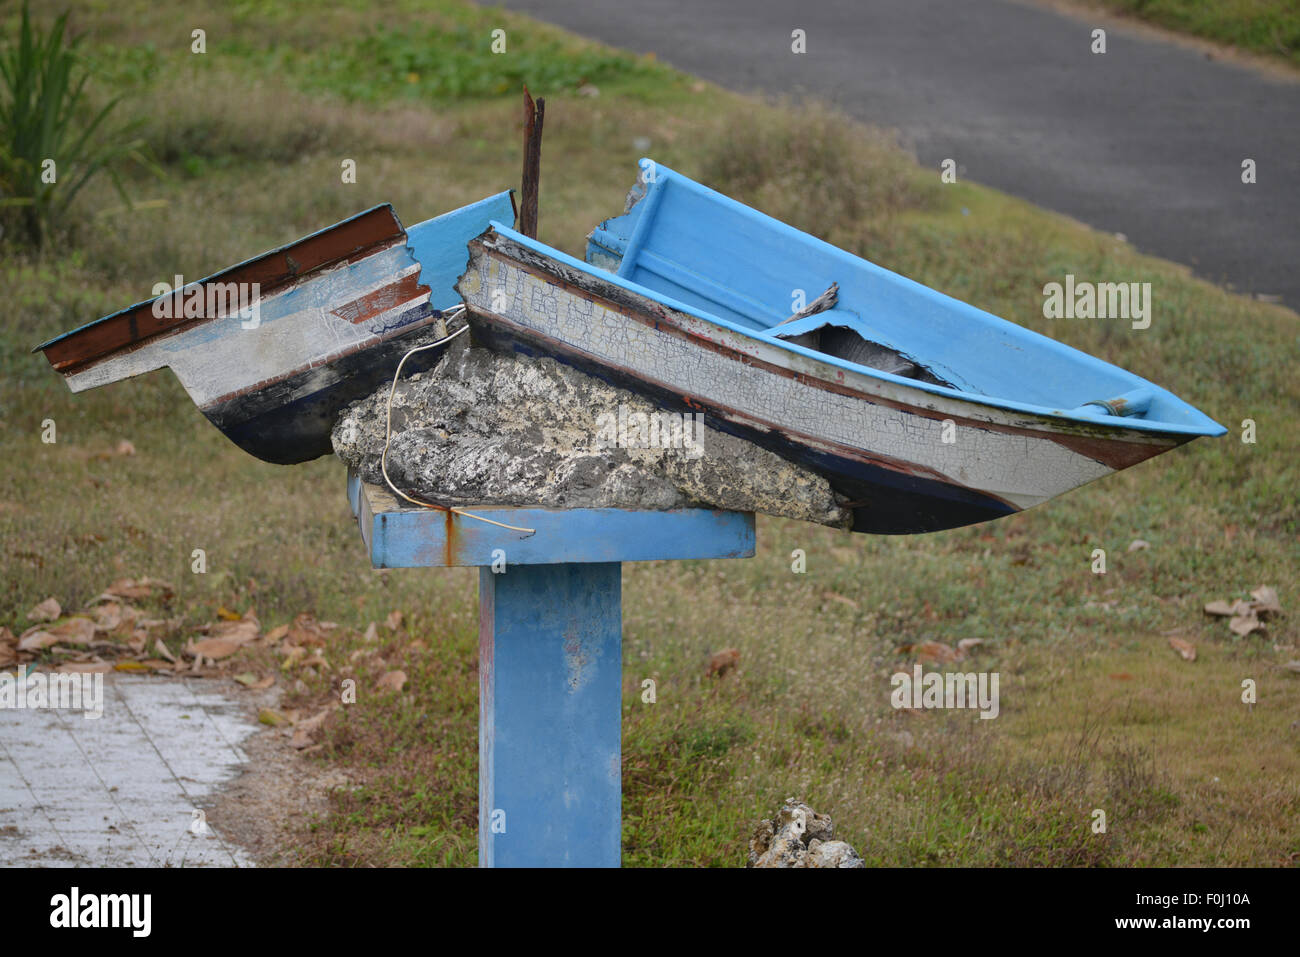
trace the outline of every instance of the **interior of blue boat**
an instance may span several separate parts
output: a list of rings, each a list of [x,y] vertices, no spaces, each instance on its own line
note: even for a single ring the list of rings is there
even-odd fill
[[[724,325],[837,365],[933,391],[1041,414],[1113,424],[1137,429],[1195,435],[1221,435],[1225,430],[1194,407],[1136,375],[898,275],[782,223],[645,158],[626,213],[602,223],[589,237],[586,266],[611,272],[620,283],[646,290]],[[807,307],[835,288],[830,307]]]

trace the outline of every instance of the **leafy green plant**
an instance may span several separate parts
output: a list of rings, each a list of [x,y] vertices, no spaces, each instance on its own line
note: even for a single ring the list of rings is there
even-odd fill
[[[20,236],[33,247],[40,247],[81,189],[98,173],[107,173],[125,203],[131,204],[116,168],[120,161],[130,158],[152,167],[142,149],[143,141],[132,138],[137,128],[133,123],[110,131],[104,123],[119,100],[112,99],[83,124],[78,121],[88,113],[85,89],[89,76],[76,54],[77,38],[66,39],[67,13],[60,15],[46,34],[33,28],[25,1],[17,39],[0,50],[0,213],[20,226]]]

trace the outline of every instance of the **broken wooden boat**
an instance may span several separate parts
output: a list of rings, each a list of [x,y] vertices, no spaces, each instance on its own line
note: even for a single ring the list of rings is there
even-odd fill
[[[400,359],[412,346],[435,340],[441,312],[460,302],[453,285],[467,264],[466,244],[496,220],[514,221],[513,193],[506,191],[406,229],[387,203],[189,285],[177,277],[177,287],[37,346],[75,393],[169,366],[203,414],[231,440],[255,457],[280,465],[301,462],[331,453],[330,433],[340,409],[391,381]],[[406,363],[412,373],[431,366],[444,350],[431,349]]]
[[[676,411],[703,410],[708,425],[743,436],[824,474],[853,510],[854,531],[905,534],[959,527],[1014,513],[1197,438],[1223,434],[1226,430],[1180,398],[1140,377],[870,263],[773,219],[646,159],[625,214],[602,223],[590,236],[585,263],[498,223],[470,244],[469,268],[458,284],[476,338],[490,345],[553,357],[654,398]],[[796,310],[802,297],[815,305]]]

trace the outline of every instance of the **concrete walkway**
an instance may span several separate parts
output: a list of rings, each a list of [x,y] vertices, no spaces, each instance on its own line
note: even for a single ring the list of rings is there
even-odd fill
[[[501,0],[501,5],[634,52],[651,52],[676,67],[739,91],[784,94],[811,93],[870,123],[898,129],[937,177],[942,160],[953,157],[962,175],[1128,238],[1140,250],[1192,266],[1196,274],[1244,292],[1279,296],[1294,309],[1300,303],[1300,88],[1297,80],[1211,59],[1193,47],[1108,20],[1106,54],[1090,52],[1094,21],[1011,0],[656,0],[594,4],[589,0]],[[1258,183],[1240,182],[1244,158],[1257,161]],[[806,30],[807,53],[791,53],[791,31]]]
[[[102,718],[88,719],[77,711],[0,709],[0,864],[7,866],[250,866],[251,859],[221,838],[219,822],[207,821],[206,833],[194,834],[195,810],[204,810],[213,791],[234,776],[248,759],[240,745],[257,729],[222,682],[196,679],[182,680],[106,674]]]

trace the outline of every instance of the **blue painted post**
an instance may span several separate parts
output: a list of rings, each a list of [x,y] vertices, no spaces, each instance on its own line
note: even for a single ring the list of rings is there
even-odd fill
[[[481,866],[564,866],[617,867],[620,862],[621,798],[621,562],[519,566],[502,573],[480,568],[480,765],[479,858]]]
[[[480,777],[479,856],[480,866],[618,866],[621,857],[621,563],[625,561],[751,557],[755,549],[754,514],[710,510],[554,509],[487,506],[470,510],[488,519],[536,530],[528,535],[429,509],[406,507],[385,490],[349,476],[348,496],[374,567],[478,566],[480,570]]]

